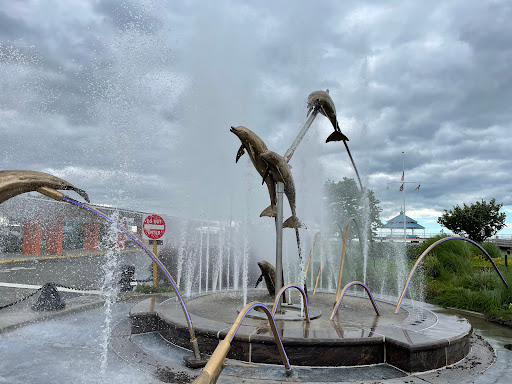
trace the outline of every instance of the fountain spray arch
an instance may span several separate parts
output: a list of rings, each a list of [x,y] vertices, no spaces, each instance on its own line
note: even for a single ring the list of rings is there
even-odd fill
[[[361,247],[361,253],[362,251],[362,238],[359,226],[355,218],[351,217],[348,221],[346,226],[344,238],[340,264],[336,293],[335,304],[339,300],[340,296],[341,282],[342,275],[346,250],[346,246],[348,241],[348,236],[351,224],[353,221],[356,226],[357,233]]]
[[[395,314],[399,312],[401,305],[412,278],[417,268],[426,255],[433,249],[440,244],[446,241],[455,240],[460,240],[468,242],[474,245],[480,249],[486,256],[491,263],[497,273],[504,284],[508,289],[508,284],[489,254],[483,247],[474,241],[467,238],[461,237],[447,237],[437,241],[428,247],[418,258],[410,272],[403,290],[401,295],[397,303],[395,310]]]
[[[309,255],[308,260],[306,264],[305,270],[305,274],[307,277],[307,275],[312,258],[316,242],[319,235],[321,235],[321,232],[316,232],[313,238],[312,246]]]

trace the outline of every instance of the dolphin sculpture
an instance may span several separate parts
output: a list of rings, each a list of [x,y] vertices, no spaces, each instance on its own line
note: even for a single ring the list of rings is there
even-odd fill
[[[249,129],[242,126],[234,127],[232,126],[229,130],[239,138],[242,143],[236,155],[236,163],[246,150],[254,166],[262,178],[267,167],[266,163],[260,157],[261,153],[268,150],[262,139]],[[265,216],[274,217],[277,215],[276,200],[275,181],[271,178],[267,178],[266,182],[270,198],[270,205],[261,212],[260,217]]]
[[[275,280],[274,282],[275,276],[275,267],[266,261],[259,261],[257,263],[261,270],[261,274],[256,282],[255,288],[257,288],[260,283],[264,278],[266,285],[267,289],[269,292],[270,296],[275,297]]]
[[[264,183],[268,178],[270,174],[275,181],[284,183],[284,191],[288,200],[292,214],[283,224],[283,227],[290,228],[305,228],[304,224],[301,223],[296,215],[295,192],[295,188],[290,166],[283,157],[272,151],[268,150],[261,153],[260,156],[267,165],[263,178]]]
[[[326,138],[326,143],[332,141],[343,141],[357,177],[361,190],[363,190],[363,187],[357,168],[353,159],[347,143],[349,140],[341,131],[337,120],[336,111],[333,101],[329,94],[328,88],[325,92],[320,90],[312,92],[308,97],[308,103],[307,101],[308,110],[307,117],[316,108],[320,113],[328,118],[333,126],[334,132]]]
[[[88,202],[90,202],[87,194],[84,190],[77,188],[68,182],[60,178],[43,172],[20,170],[5,170],[0,172],[0,204],[9,199],[17,195],[28,192],[37,190],[42,187],[45,187],[57,190],[73,190],[81,196]]]
[[[321,90],[312,92],[308,97],[308,103],[307,101],[308,111],[307,116],[316,108],[320,113],[328,118],[333,126],[334,132],[326,138],[326,142],[335,141],[350,141],[341,131],[337,119],[336,114],[336,110],[332,99],[329,94],[328,88],[325,92]]]

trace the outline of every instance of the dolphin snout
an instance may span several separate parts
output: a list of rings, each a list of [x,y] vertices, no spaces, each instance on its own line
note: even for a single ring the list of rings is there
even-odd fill
[[[237,128],[236,128],[232,126],[231,126],[230,130],[231,132],[236,134],[238,132]]]

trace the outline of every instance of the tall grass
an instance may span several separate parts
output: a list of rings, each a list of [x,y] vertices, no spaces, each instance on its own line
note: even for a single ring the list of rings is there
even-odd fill
[[[438,305],[480,312],[485,314],[492,319],[512,324],[512,288],[507,288],[492,268],[482,269],[480,266],[491,265],[482,251],[471,243],[460,240],[451,240],[442,243],[435,247],[423,260],[423,269],[426,276],[426,300]],[[409,251],[409,256],[415,259],[432,244],[443,237],[437,236]],[[501,250],[495,245],[491,243],[483,243],[482,246],[493,259],[503,256]],[[512,286],[512,273],[503,267],[500,270],[508,283]]]

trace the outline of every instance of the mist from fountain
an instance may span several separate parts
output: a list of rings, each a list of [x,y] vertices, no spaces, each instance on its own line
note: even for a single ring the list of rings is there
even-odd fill
[[[248,283],[249,255],[250,250],[249,248],[249,244],[247,223],[244,223],[243,228],[243,234],[242,269],[242,279],[243,301],[244,308],[247,304]]]
[[[201,294],[202,292],[202,275],[203,255],[203,224],[201,221],[199,231],[199,235],[200,239],[199,244],[198,261],[199,259],[198,284],[198,293]]]
[[[188,298],[192,296],[192,289],[194,281],[195,273],[195,267],[197,263],[197,260],[200,260],[201,254],[201,246],[199,241],[194,238],[193,241],[193,245],[187,255],[186,266],[186,273],[185,294]],[[200,232],[198,231],[192,234],[192,236],[195,237],[200,236]],[[199,280],[197,284],[200,284],[200,278],[196,280]]]
[[[360,243],[359,245],[362,247],[363,259],[363,282],[366,286],[367,282],[368,258],[369,250],[368,243],[368,239],[370,239],[371,233],[370,207],[370,202],[368,196],[366,188],[361,199],[362,215],[362,222],[360,226],[362,239],[359,239]]]
[[[116,301],[116,297],[118,290],[118,264],[120,257],[119,235],[121,231],[115,226],[110,224],[106,240],[106,249],[105,260],[102,266],[103,276],[103,281],[101,286],[101,290],[104,295],[104,318],[101,342],[101,357],[100,362],[101,373],[104,374],[107,366],[107,360],[109,340],[112,328],[112,306]],[[119,222],[119,212],[116,210],[112,216],[112,218],[115,222]]]
[[[179,237],[179,242],[177,260],[177,267],[176,282],[179,288],[181,285],[181,278],[183,269],[184,259],[185,248],[186,244],[187,230],[187,222],[185,219],[182,225]]]
[[[205,267],[205,292],[208,293],[209,285],[209,278],[210,248],[210,226],[207,227],[206,242],[206,246]]]
[[[219,250],[219,255],[218,260],[219,258],[218,267],[219,270],[218,275],[218,287],[219,291],[222,291],[223,277],[224,267],[223,263],[224,259],[225,233],[225,228],[223,227],[219,229],[219,233],[218,238],[219,242],[218,246]]]

